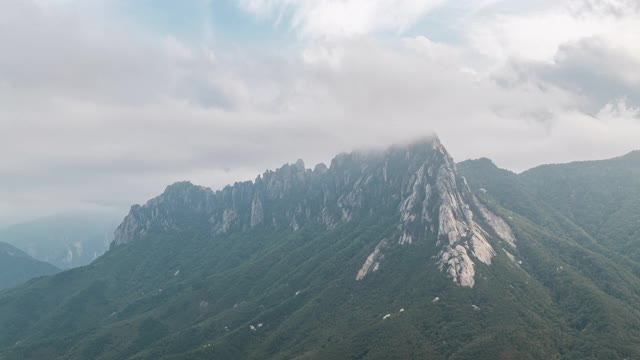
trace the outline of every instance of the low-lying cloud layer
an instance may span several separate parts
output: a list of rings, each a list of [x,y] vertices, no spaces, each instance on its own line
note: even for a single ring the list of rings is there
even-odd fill
[[[296,43],[283,47],[260,48],[239,43],[196,40],[153,32],[118,12],[115,1],[0,0],[0,150],[4,155],[0,167],[0,224],[58,212],[85,209],[125,211],[130,204],[147,200],[173,181],[187,179],[216,189],[238,180],[252,179],[262,171],[303,157],[309,166],[352,148],[386,145],[436,131],[457,160],[487,156],[502,166],[518,171],[543,163],[612,157],[640,147],[640,50],[633,35],[640,33],[640,10],[636,1],[598,0],[535,2],[490,0],[462,6],[453,1],[423,0],[392,2],[384,0],[349,1],[240,0],[237,8],[296,36]],[[435,42],[420,23],[423,16],[454,13],[447,30],[452,40]]]

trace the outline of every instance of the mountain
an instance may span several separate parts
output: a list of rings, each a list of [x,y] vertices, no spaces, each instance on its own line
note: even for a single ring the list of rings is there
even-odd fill
[[[357,152],[335,156],[330,165],[306,169],[302,160],[265,173],[252,182],[237,183],[217,191],[183,182],[168,186],[164,193],[131,211],[117,229],[109,251],[89,265],[37,280],[0,294],[0,359],[509,359],[640,359],[640,264],[607,245],[576,218],[539,193],[548,185],[535,186],[534,176],[502,170],[486,159],[456,164],[436,137],[379,151]],[[628,212],[640,212],[629,204]]]
[[[540,166],[523,173],[520,177],[533,194],[543,200],[557,211],[579,225],[602,244],[636,261],[640,261],[640,199],[640,151],[636,151],[612,160],[577,162],[568,164]]]
[[[58,271],[53,265],[33,259],[28,255],[20,250],[6,243],[0,242],[0,290],[15,286],[35,277],[52,274]]]
[[[0,230],[0,240],[23,250],[36,259],[50,263],[61,269],[68,269],[88,264],[106,251],[113,238],[113,232],[122,218],[109,213],[87,213],[83,214],[66,214],[52,216],[14,225]]]

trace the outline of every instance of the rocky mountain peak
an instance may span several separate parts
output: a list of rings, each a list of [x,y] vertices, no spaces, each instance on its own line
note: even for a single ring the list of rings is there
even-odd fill
[[[501,233],[508,233],[506,222],[499,222],[485,207],[481,212],[463,177],[458,175],[455,163],[437,137],[430,137],[404,145],[396,145],[382,151],[359,151],[341,154],[332,159],[330,168],[320,163],[312,170],[306,169],[302,159],[273,171],[267,171],[252,182],[237,183],[215,192],[186,182],[173,184],[162,194],[142,206],[135,206],[116,231],[113,246],[125,244],[147,234],[151,231],[177,231],[196,222],[208,229],[212,236],[259,227],[269,230],[284,230],[295,231],[308,224],[321,224],[330,230],[340,225],[393,210],[397,215],[397,238],[383,240],[366,259],[355,279],[360,280],[379,269],[386,250],[392,246],[409,246],[428,237],[437,239],[438,253],[434,263],[458,285],[472,287],[478,261],[489,266],[496,253],[489,240],[495,229],[483,229],[474,219],[484,218],[486,224],[499,224]]]
[[[425,146],[424,140],[401,149],[407,159],[412,159],[413,167],[401,193],[402,200],[399,205],[400,220],[397,244],[408,245],[427,236],[435,236],[440,250],[436,260],[439,268],[450,276],[455,283],[461,286],[474,287],[477,261],[489,266],[496,253],[488,239],[492,236],[473,219],[477,216],[484,219],[494,234],[502,234],[504,239],[498,236],[500,240],[510,243],[516,242],[507,224],[480,203],[471,192],[464,178],[458,175],[455,163],[438,139],[434,138]],[[361,281],[369,272],[375,272],[384,256],[384,249],[394,243],[386,240],[377,246],[367,259],[355,278]],[[430,149],[427,156],[426,149]],[[388,151],[392,153],[395,149]]]

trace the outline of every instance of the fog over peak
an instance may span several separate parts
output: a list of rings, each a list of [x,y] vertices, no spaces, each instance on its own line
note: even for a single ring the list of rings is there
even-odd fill
[[[0,150],[4,155],[0,167],[0,225],[56,213],[87,209],[125,211],[132,203],[143,203],[170,183],[184,179],[216,189],[235,181],[254,179],[261,171],[303,158],[306,164],[327,163],[335,154],[360,148],[383,147],[436,132],[456,161],[484,156],[515,172],[541,164],[614,157],[640,148],[640,77],[640,52],[635,34],[640,33],[640,11],[636,1],[602,0],[524,2],[520,0],[475,2],[472,6],[444,0],[410,0],[391,3],[387,0],[343,1],[240,0],[235,2],[197,1],[173,3],[128,2],[121,0],[0,0]]]

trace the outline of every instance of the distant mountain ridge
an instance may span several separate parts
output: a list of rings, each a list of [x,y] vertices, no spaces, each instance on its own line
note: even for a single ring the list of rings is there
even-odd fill
[[[36,259],[50,263],[61,269],[66,269],[86,265],[104,253],[113,239],[113,232],[122,218],[113,214],[99,212],[101,213],[75,213],[55,215],[26,222],[0,229],[0,240],[21,249]]]
[[[640,213],[636,210],[640,208],[640,151],[635,151],[622,156],[607,160],[577,162],[561,165],[546,165],[534,168],[521,174],[520,178],[535,195],[583,228],[601,243],[640,262]]]
[[[52,265],[47,263],[35,260],[22,251],[6,243],[0,242],[0,290],[18,285],[32,278],[45,275],[49,275],[60,271]]]
[[[31,282],[0,294],[0,359],[279,359],[365,359],[369,360],[408,359],[607,359],[616,360],[640,358],[640,262],[631,250],[640,240],[635,233],[640,206],[637,202],[635,155],[607,161],[542,167],[520,174],[500,169],[487,159],[455,163],[437,138],[427,139],[378,151],[339,154],[329,165],[306,169],[301,161],[265,173],[253,182],[240,182],[217,191],[185,182],[169,185],[164,193],[141,206],[135,205],[116,231],[110,250],[90,265]]]

